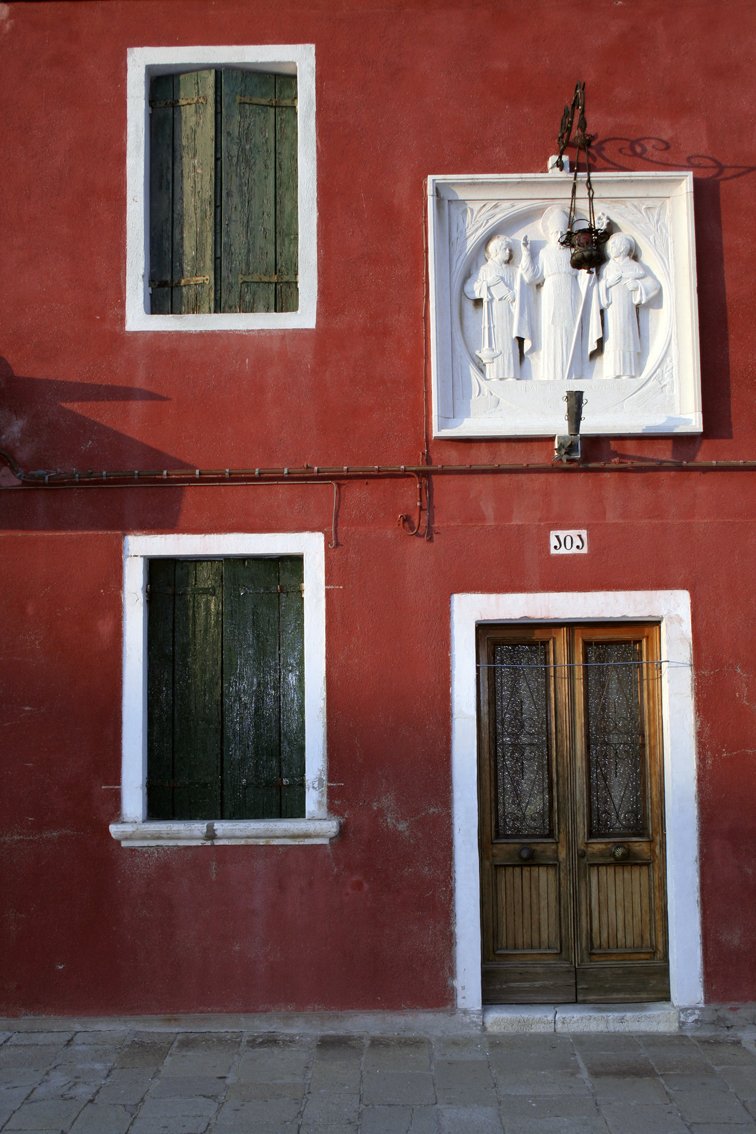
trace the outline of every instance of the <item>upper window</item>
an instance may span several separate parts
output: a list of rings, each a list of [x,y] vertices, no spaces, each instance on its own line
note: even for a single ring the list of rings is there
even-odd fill
[[[314,47],[302,45],[278,48],[132,49],[129,55],[127,286],[126,327],[133,330],[254,330],[314,325],[316,293],[315,141],[314,132]]]

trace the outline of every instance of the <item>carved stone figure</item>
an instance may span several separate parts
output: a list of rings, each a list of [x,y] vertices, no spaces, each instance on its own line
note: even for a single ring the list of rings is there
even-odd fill
[[[519,346],[515,337],[516,289],[516,270],[511,266],[512,244],[507,237],[496,235],[487,241],[485,248],[486,260],[475,277],[471,275],[464,287],[465,295],[469,298],[482,300],[483,307],[482,326],[482,345],[476,356],[484,363],[486,379],[517,379],[520,374]]]
[[[562,208],[550,207],[543,215],[541,227],[547,239],[546,245],[534,258],[527,235],[522,238],[523,255],[520,270],[525,281],[532,285],[541,285],[540,338],[540,378],[544,380],[564,380],[583,377],[587,369],[588,358],[601,336],[600,312],[598,304],[595,275],[573,269],[570,263],[570,250],[558,243],[568,228],[568,216]]]
[[[635,242],[628,234],[616,233],[608,240],[607,249],[610,259],[601,269],[599,284],[599,299],[604,316],[603,378],[635,377],[641,372],[641,348],[638,321],[638,307],[652,299],[660,291],[660,285],[647,269],[635,259]]]

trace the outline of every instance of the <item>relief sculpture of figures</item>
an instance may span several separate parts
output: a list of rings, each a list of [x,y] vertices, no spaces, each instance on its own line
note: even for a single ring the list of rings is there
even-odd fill
[[[561,245],[560,240],[568,229],[568,218],[564,209],[554,206],[547,209],[541,221],[541,228],[548,241],[545,247],[534,256],[527,234],[522,240],[523,256],[520,270],[524,280],[531,285],[539,285],[541,294],[540,343],[525,342],[526,351],[537,345],[540,355],[539,377],[543,380],[564,380],[583,377],[587,373],[589,355],[596,347],[601,335],[601,325],[595,274],[575,270],[570,263],[570,249]]]
[[[486,379],[517,379],[520,374],[519,345],[515,336],[517,312],[516,271],[511,265],[512,243],[506,236],[494,235],[485,245],[485,255],[486,259],[477,274],[470,277],[463,290],[468,298],[481,300],[483,305],[481,349],[476,352],[485,369]]]
[[[638,321],[638,307],[652,299],[660,290],[660,284],[635,258],[635,243],[632,237],[623,233],[615,233],[608,241],[607,249],[610,259],[601,269],[599,285],[599,300],[604,313],[603,378],[636,377],[641,371],[640,357],[641,349]]]

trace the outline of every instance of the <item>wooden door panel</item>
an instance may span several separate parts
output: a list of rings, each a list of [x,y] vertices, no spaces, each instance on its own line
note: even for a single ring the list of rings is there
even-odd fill
[[[559,750],[557,738],[562,726],[558,720],[553,671],[560,635],[558,628],[501,628],[480,640],[481,704],[481,747],[485,753],[481,768],[481,865],[484,1001],[507,1001],[520,1003],[575,999],[574,949],[569,910],[572,868],[567,856],[566,810],[561,796],[564,780],[555,765]]]
[[[590,926],[589,948],[592,959],[601,954],[632,953],[644,955],[644,959],[652,959],[654,952],[653,883],[651,863],[620,866],[595,864],[589,867],[588,876]]]
[[[483,1004],[547,1004],[576,1002],[576,970],[574,964],[563,962],[548,964],[533,962],[522,965],[514,962],[506,965],[483,964],[482,971]]]
[[[496,913],[494,953],[559,953],[561,949],[559,866],[554,864],[534,866],[496,866],[494,872],[496,891],[494,898]]]
[[[588,626],[485,626],[479,630],[480,704],[480,827],[484,1002],[525,1002],[651,1000],[668,995],[659,678],[659,638],[656,626],[623,624]]]
[[[631,966],[625,962],[578,965],[576,971],[576,998],[579,1002],[603,1003],[658,1002],[668,1000],[670,993],[668,964],[664,962],[651,962],[637,961]]]
[[[575,841],[578,858],[578,998],[651,999],[664,983],[667,967],[660,711],[659,704],[659,640],[657,626],[623,625],[575,628],[573,654],[575,662]]]

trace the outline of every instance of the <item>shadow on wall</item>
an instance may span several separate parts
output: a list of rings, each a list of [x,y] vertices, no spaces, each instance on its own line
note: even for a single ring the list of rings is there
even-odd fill
[[[729,342],[721,214],[721,183],[742,178],[756,173],[756,166],[726,163],[712,155],[692,154],[680,158],[674,155],[670,141],[656,137],[631,138],[615,136],[594,139],[591,148],[591,169],[597,172],[620,172],[637,171],[645,167],[651,170],[689,170],[695,175],[694,202],[695,207],[703,413],[706,437],[732,437]],[[691,439],[679,439],[675,449],[675,459],[693,459],[698,445]]]
[[[136,387],[84,382],[16,374],[6,359],[0,357],[0,447],[25,471],[77,470],[83,472],[117,469],[160,470],[184,465],[184,460],[154,447],[68,407],[72,404],[170,401],[162,395]],[[30,487],[20,483],[4,463],[0,472],[0,488],[17,490],[3,493],[0,528],[57,529],[92,527],[96,529],[129,529],[135,507],[125,508],[123,498],[136,495],[124,489],[109,491],[101,487],[76,489]],[[160,498],[154,523],[171,525],[178,516],[183,490],[174,487],[149,494]],[[129,419],[128,408],[120,410],[119,420]]]
[[[665,139],[653,137],[630,138],[614,136],[606,138],[597,137],[591,145],[592,170],[599,172],[619,171],[623,172],[637,171],[639,162],[660,170],[691,170],[698,180],[713,180],[720,181],[733,180],[756,172],[756,166],[724,163],[712,155],[692,154],[678,160],[673,154],[671,143]]]

